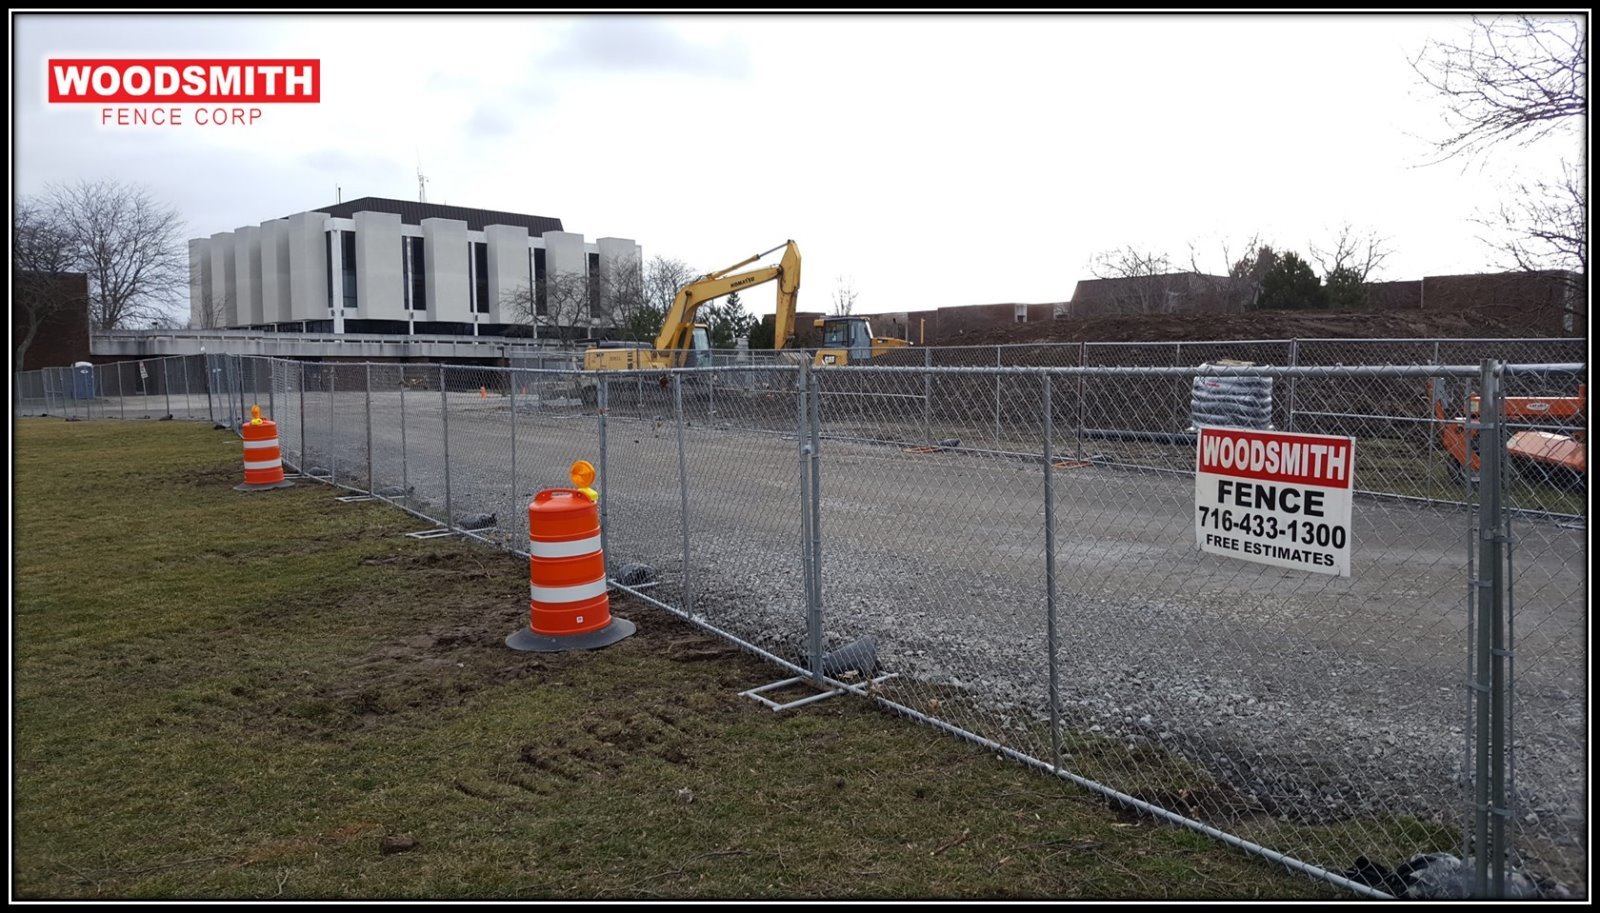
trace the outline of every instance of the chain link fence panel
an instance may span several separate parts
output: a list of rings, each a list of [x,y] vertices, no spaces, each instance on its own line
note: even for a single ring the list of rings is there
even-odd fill
[[[743,352],[714,354],[708,367],[667,372],[587,373],[559,360],[500,367],[296,362],[214,355],[18,374],[16,408],[79,417],[177,416],[237,428],[256,403],[277,422],[285,460],[311,476],[382,500],[499,548],[527,555],[527,504],[541,488],[564,487],[574,459],[597,464],[608,569],[614,581],[796,668],[818,668],[823,654],[871,639],[873,662],[829,667],[826,675],[901,710],[1139,808],[1360,891],[1360,858],[1391,867],[1428,852],[1481,860],[1492,845],[1548,895],[1586,892],[1586,470],[1562,473],[1527,455],[1530,440],[1581,444],[1583,364],[1448,366],[1457,342],[1297,341],[1009,346],[890,352],[907,366],[813,369],[792,354],[762,362]],[[1241,389],[1265,403],[1251,422],[1354,440],[1349,577],[1262,564],[1201,549],[1196,433]],[[1559,341],[1506,341],[1505,354],[1580,352]],[[1238,502],[1236,523],[1269,522],[1256,503]],[[1352,357],[1396,359],[1419,367],[1348,366]]]
[[[1557,456],[1556,451],[1531,450],[1515,436],[1530,431],[1581,449],[1585,415],[1575,424],[1570,420],[1538,423],[1511,419],[1513,396],[1574,396],[1586,377],[1581,371],[1528,370],[1506,372],[1504,485],[1506,558],[1509,580],[1506,596],[1506,644],[1509,685],[1507,830],[1513,865],[1526,871],[1543,873],[1568,885],[1588,884],[1587,731],[1588,631],[1586,473],[1539,462]]]
[[[1051,759],[1059,744],[1063,765],[1110,788],[1292,854],[1332,873],[1350,869],[1359,855],[1398,864],[1416,853],[1464,849],[1466,708],[1462,671],[1472,620],[1467,613],[1473,491],[1463,484],[1446,500],[1410,425],[1372,422],[1337,412],[1352,397],[1415,401],[1426,372],[1355,368],[1329,376],[1283,369],[1273,373],[1277,401],[1302,381],[1320,381],[1295,391],[1311,410],[1325,415],[1318,432],[1356,438],[1358,495],[1351,531],[1356,576],[1326,577],[1213,556],[1194,549],[1195,445],[1186,411],[1192,374],[1108,371],[1082,376],[999,376],[998,372],[878,372],[871,370],[824,371],[824,566],[828,627],[877,636],[888,668],[906,673],[884,688],[894,700],[1036,758]],[[1004,454],[960,443],[996,379],[1036,390],[1000,413]],[[1048,585],[1041,510],[1056,505],[1055,638],[1049,637]],[[932,373],[938,401],[929,431],[918,395]],[[1585,573],[1573,563],[1555,586],[1564,595],[1582,591]],[[1549,749],[1550,770],[1582,762],[1570,745]],[[1201,350],[1198,357],[1262,359],[1264,352]],[[1061,703],[1047,701],[1048,670],[1055,673]],[[1572,694],[1582,694],[1574,666],[1563,679]],[[1064,728],[1039,727],[1053,714]]]

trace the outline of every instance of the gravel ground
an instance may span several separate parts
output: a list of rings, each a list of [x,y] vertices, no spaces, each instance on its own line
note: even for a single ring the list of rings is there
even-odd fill
[[[1127,750],[1099,757],[1098,778],[1113,787],[1147,795],[1166,769],[1151,750],[1202,770],[1224,789],[1172,809],[1221,825],[1260,817],[1313,822],[1403,814],[1454,825],[1471,802],[1465,776],[1468,515],[1457,506],[1358,499],[1354,513],[1352,577],[1338,579],[1201,554],[1192,543],[1192,478],[1094,465],[1055,472],[1057,673],[1062,718],[1087,746],[1099,739]],[[830,439],[823,447],[822,516],[825,625],[831,646],[874,635],[896,699],[1048,760],[1048,656],[1042,464],[950,452],[912,455],[894,447]],[[643,561],[662,571],[653,596],[692,608],[716,625],[799,661],[804,629],[799,543],[800,459],[790,418],[768,398],[760,409],[725,395],[720,417],[696,410],[684,434],[690,533],[686,589],[676,431],[665,397],[607,419],[608,557],[613,565]],[[1569,884],[1586,884],[1586,636],[1584,530],[1518,519],[1515,540],[1517,845],[1527,866]],[[495,513],[501,522],[488,538],[517,548],[526,537],[525,503],[538,488],[561,485],[571,459],[599,457],[597,418],[559,405],[524,402],[515,437],[518,472],[511,474],[511,412],[505,399],[451,393],[448,421],[453,513]],[[407,505],[436,517],[443,514],[443,421],[438,393],[407,397],[403,472],[397,395],[374,394],[374,487],[409,485]],[[364,488],[366,437],[361,402],[339,402],[330,424],[325,397],[307,399],[308,466],[327,464],[324,427],[338,438],[338,471]],[[1350,859],[1310,859],[1338,869]]]

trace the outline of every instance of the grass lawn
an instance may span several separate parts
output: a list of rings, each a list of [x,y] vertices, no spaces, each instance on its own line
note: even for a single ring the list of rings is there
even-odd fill
[[[613,611],[637,621],[640,634],[602,652],[532,655],[507,650],[502,639],[526,621],[526,562],[465,541],[404,539],[419,522],[380,503],[342,504],[321,484],[250,495],[231,490],[241,479],[239,440],[201,424],[17,419],[14,458],[14,896],[21,898],[256,898],[1321,897],[1333,890],[1184,830],[1119,813],[1091,794],[849,697],[779,716],[737,694],[781,673],[645,605],[614,599]]]

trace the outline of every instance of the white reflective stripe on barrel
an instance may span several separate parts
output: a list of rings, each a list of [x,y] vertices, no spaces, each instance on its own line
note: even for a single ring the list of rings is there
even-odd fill
[[[593,598],[607,593],[608,581],[603,577],[591,583],[560,587],[546,587],[530,584],[530,598],[535,602],[554,604],[574,602]]]
[[[597,534],[589,538],[559,542],[544,542],[530,539],[530,552],[533,557],[542,558],[566,558],[589,554],[601,550],[602,544],[601,536]]]
[[[245,470],[258,470],[276,468],[282,465],[281,457],[273,460],[257,461],[245,460],[243,464]]]
[[[279,446],[279,441],[276,437],[271,439],[257,440],[244,440],[243,445],[246,450],[254,449],[273,448]]]

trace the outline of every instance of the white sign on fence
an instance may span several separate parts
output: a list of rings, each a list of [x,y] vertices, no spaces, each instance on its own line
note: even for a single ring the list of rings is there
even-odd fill
[[[139,365],[139,373],[142,380],[148,380],[148,374],[147,369],[144,363],[140,362]]]
[[[1340,576],[1350,576],[1351,520],[1355,439],[1348,437],[1270,432],[1207,426],[1199,429],[1195,483],[1195,541],[1203,551],[1249,561]]]

